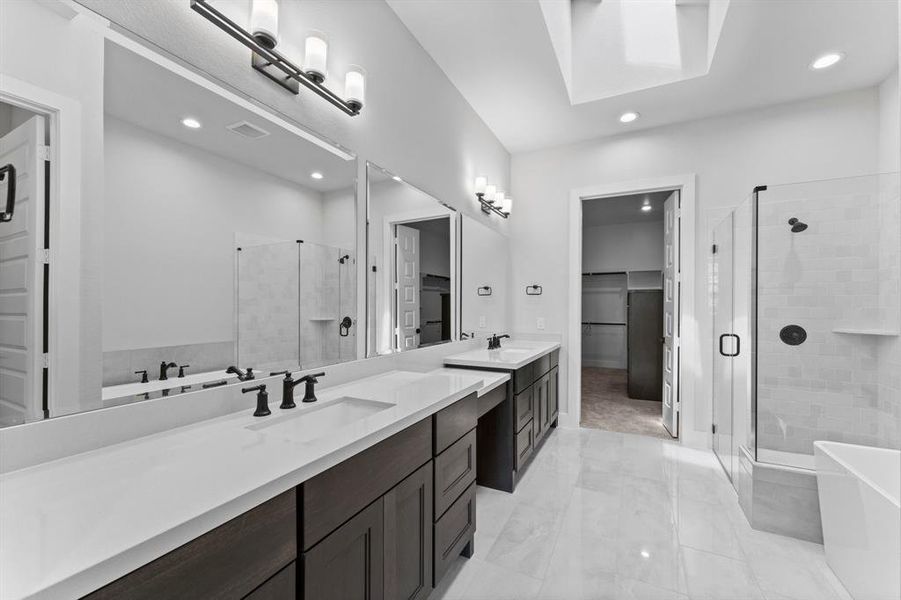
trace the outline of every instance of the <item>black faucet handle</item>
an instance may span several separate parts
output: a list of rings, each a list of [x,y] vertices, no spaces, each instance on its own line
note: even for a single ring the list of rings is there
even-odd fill
[[[253,369],[252,367],[248,367],[246,371],[245,377],[244,381],[256,379],[255,378],[255,374],[253,373]]]
[[[137,375],[142,375],[141,382],[142,383],[149,383],[149,379],[147,370],[141,370],[133,372]]]
[[[228,384],[228,380],[222,380],[214,382],[201,384],[203,389],[207,389],[215,387],[224,386]]]
[[[181,378],[185,377],[185,369],[190,367],[190,365],[186,364],[184,365],[179,365],[178,369],[179,367],[178,377]]]
[[[290,376],[290,371],[286,370],[282,370],[282,371],[269,372],[269,376],[274,376],[283,375]]]
[[[266,384],[262,384],[246,388],[242,388],[242,393],[246,393],[256,391],[257,393],[257,405],[253,416],[258,417],[270,415],[271,411],[268,407],[268,393],[266,390]]]

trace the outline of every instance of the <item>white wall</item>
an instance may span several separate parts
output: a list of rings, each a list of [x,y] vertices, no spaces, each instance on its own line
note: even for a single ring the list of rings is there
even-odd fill
[[[464,216],[462,220],[461,267],[461,331],[481,337],[496,333],[508,333],[511,320],[509,312],[509,284],[510,268],[509,241],[505,236],[487,227],[480,219]],[[478,296],[478,288],[486,285],[492,288],[491,296]],[[480,324],[484,318],[484,326]]]
[[[520,294],[513,294],[513,330],[525,333],[536,332],[536,318],[545,318],[548,333],[565,334],[568,314],[567,245],[560,240],[567,232],[569,191],[599,184],[690,173],[697,173],[698,236],[684,243],[695,243],[697,255],[695,292],[701,343],[702,365],[686,365],[684,370],[694,373],[697,381],[710,382],[710,312],[706,303],[705,282],[709,217],[739,204],[758,185],[864,174],[876,171],[879,118],[877,89],[870,89],[653,129],[514,156],[512,162],[512,193],[517,199],[517,213],[510,219],[514,291],[534,282],[544,286],[543,296],[526,298]],[[709,429],[710,385],[695,385],[697,397],[683,399],[696,405],[692,421],[682,425],[701,433]],[[561,355],[561,365],[565,365],[567,357]]]
[[[901,117],[901,99],[899,99],[899,74],[897,70],[879,86],[879,172],[895,172],[901,170]]]
[[[663,233],[663,221],[652,221],[587,227],[583,229],[582,271],[589,272],[643,270],[662,270],[664,250]]]
[[[322,238],[322,198],[317,192],[108,116],[105,129],[105,184],[103,272],[103,351],[109,351],[234,340],[235,233],[287,240],[302,239],[330,244]]]

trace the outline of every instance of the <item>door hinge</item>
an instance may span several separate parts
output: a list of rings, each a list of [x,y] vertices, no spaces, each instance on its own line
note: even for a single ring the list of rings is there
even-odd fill
[[[716,434],[716,424],[712,424],[711,427],[711,432],[712,434]]]
[[[42,359],[42,367],[46,369],[50,367],[50,358],[49,353],[44,353],[41,355]]]
[[[51,159],[51,150],[50,146],[46,145],[41,145],[37,147],[39,160],[50,161]]]
[[[716,254],[717,252],[718,247],[717,244],[713,244],[711,250],[712,254]]]
[[[48,249],[43,249],[42,252],[41,261],[42,259],[42,264],[50,264],[50,250]]]

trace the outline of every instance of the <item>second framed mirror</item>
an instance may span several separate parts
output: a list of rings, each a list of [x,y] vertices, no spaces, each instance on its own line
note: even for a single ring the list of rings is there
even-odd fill
[[[368,337],[367,355],[371,356],[406,351],[451,341],[457,339],[458,319],[457,293],[458,213],[425,192],[407,183],[400,177],[371,163],[367,163],[368,217],[367,277]]]

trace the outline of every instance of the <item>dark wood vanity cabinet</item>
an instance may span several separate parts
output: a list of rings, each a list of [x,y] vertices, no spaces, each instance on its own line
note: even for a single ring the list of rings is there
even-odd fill
[[[85,597],[91,600],[112,599],[210,598],[260,600],[425,600],[458,553],[471,556],[475,526],[476,430],[478,399],[474,393],[403,430],[154,561]]]

